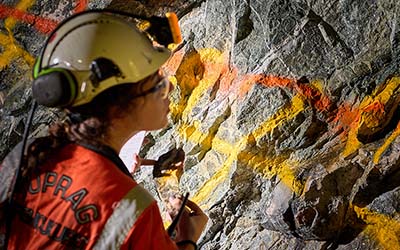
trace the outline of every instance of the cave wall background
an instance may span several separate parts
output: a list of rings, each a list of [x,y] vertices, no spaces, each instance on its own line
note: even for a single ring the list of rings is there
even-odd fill
[[[98,8],[118,9],[149,15],[173,11],[178,14],[185,44],[173,55],[166,67],[176,85],[171,104],[171,124],[168,128],[148,135],[150,141],[141,152],[143,156],[155,158],[174,147],[183,147],[186,153],[185,171],[180,178],[174,176],[152,180],[151,171],[144,169],[134,176],[159,198],[168,190],[190,191],[192,199],[200,204],[211,218],[199,245],[204,249],[400,249],[400,165],[400,129],[398,104],[400,100],[399,44],[400,40],[400,2],[393,0],[303,0],[239,1],[205,0],[201,1],[169,0],[158,1],[86,0],[67,1],[3,0],[0,5],[0,114],[1,159],[20,139],[30,102],[31,68],[47,35],[55,25],[67,16],[85,9]],[[42,135],[50,121],[61,115],[55,110],[47,110],[40,108],[34,120],[34,135]]]

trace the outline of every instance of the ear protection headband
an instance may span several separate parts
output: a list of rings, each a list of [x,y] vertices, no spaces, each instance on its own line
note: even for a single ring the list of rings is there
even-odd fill
[[[51,66],[42,67],[43,59],[45,50],[48,44],[61,26],[65,23],[78,16],[90,13],[109,13],[125,17],[138,19],[147,22],[145,31],[149,37],[165,47],[171,44],[179,44],[182,40],[178,23],[178,19],[175,13],[167,13],[165,17],[161,17],[153,16],[149,18],[132,14],[126,12],[110,10],[88,10],[90,11],[81,12],[64,20],[55,30],[53,30],[47,39],[40,55],[36,61],[33,71],[33,76],[34,80],[32,86],[32,94],[37,103],[49,107],[64,107],[73,105],[79,91],[78,87],[79,85],[77,80],[73,73],[68,69],[49,65]],[[117,65],[112,60],[101,57],[93,60],[90,65],[90,78],[92,85],[96,87],[103,81],[113,76],[119,76],[121,72]]]

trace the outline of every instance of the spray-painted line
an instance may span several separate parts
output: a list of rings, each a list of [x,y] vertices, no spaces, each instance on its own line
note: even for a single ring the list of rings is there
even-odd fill
[[[288,187],[296,194],[299,195],[303,192],[303,186],[302,182],[297,179],[295,171],[296,167],[300,165],[299,162],[288,161],[289,155],[282,154],[277,156],[271,157],[261,154],[263,152],[257,153],[246,151],[239,152],[238,161],[250,166],[257,172],[261,173],[264,178],[271,179],[276,176],[278,176],[280,182],[284,183]]]
[[[243,77],[240,81],[239,86],[238,96],[243,98],[254,84],[260,84],[267,87],[280,87],[290,89],[299,94],[311,104],[311,106],[321,112],[327,111],[331,106],[331,100],[324,94],[322,85],[323,81],[317,79],[310,82],[303,83],[286,77],[267,75],[259,74],[261,75],[247,75]]]
[[[1,33],[0,34],[0,46],[2,46],[4,51],[0,56],[0,70],[8,65],[9,65],[10,61],[20,56],[32,67],[34,63],[35,60],[33,56],[26,51],[15,44],[12,37],[7,36]]]
[[[22,9],[12,8],[3,4],[0,4],[0,19],[7,18],[5,22],[5,26],[9,31],[13,28],[18,21],[33,25],[40,33],[47,34],[56,27],[58,22],[50,19],[37,16],[26,12]],[[29,7],[27,1],[24,1],[23,7]]]
[[[238,93],[244,95],[249,90],[251,86],[257,83],[261,84],[267,87],[277,86],[286,87],[293,89],[300,94],[294,97],[290,106],[282,109],[252,132],[238,140],[238,142],[233,145],[214,136],[210,138],[209,134],[205,134],[199,131],[200,124],[196,121],[191,125],[185,123],[194,107],[199,101],[200,96],[210,88],[214,84],[222,79],[234,79],[228,75],[237,73],[237,71],[229,71],[222,53],[214,49],[200,50],[191,57],[197,56],[201,59],[190,58],[177,61],[183,64],[180,70],[184,72],[183,77],[187,77],[196,65],[192,65],[194,62],[201,63],[204,68],[204,78],[200,80],[198,84],[189,84],[192,80],[188,79],[184,84],[188,87],[182,86],[183,92],[187,89],[192,91],[189,93],[184,93],[183,96],[190,95],[187,102],[181,100],[177,103],[171,105],[172,116],[180,116],[182,122],[178,127],[178,132],[183,139],[189,141],[200,144],[202,148],[209,150],[210,148],[228,157],[212,178],[205,183],[192,199],[200,202],[211,193],[213,189],[227,178],[232,164],[240,156],[239,160],[245,162],[248,158],[253,159],[255,157],[246,155],[246,151],[240,152],[243,148],[243,144],[248,142],[250,137],[258,139],[270,132],[283,123],[293,118],[304,109],[303,98],[309,99],[325,104],[316,107],[322,107],[318,110],[323,110],[331,103],[323,99],[320,91],[321,85],[320,81],[314,81],[310,86],[302,85],[300,86],[290,79],[281,77],[258,75],[252,77],[250,76],[239,79],[240,83]],[[283,182],[295,189],[295,192],[300,193],[300,186],[289,166],[283,170],[278,167],[273,168],[274,172],[280,177]],[[276,157],[270,161],[280,165],[284,163],[281,157]],[[222,91],[231,91],[232,89],[224,83]],[[211,79],[209,76],[210,72],[213,73]],[[255,166],[257,162],[252,162]],[[213,66],[207,68],[207,65]],[[178,79],[182,81],[186,79]]]
[[[289,164],[286,157],[273,159],[267,159],[263,156],[259,156],[251,152],[241,151],[248,142],[249,135],[241,138],[234,146],[218,138],[214,138],[212,149],[227,156],[228,156],[220,169],[206,182],[202,186],[192,198],[196,202],[202,204],[202,207],[207,209],[219,199],[221,199],[215,191],[230,175],[231,167],[235,160],[243,162],[248,165],[270,177],[276,174],[283,183],[298,195],[302,192],[303,184],[298,180],[293,172],[293,163]],[[364,232],[375,240],[386,249],[398,249],[400,245],[397,235],[400,233],[400,222],[381,214],[374,213],[365,208],[359,208],[355,207],[354,209],[361,219],[368,224]],[[284,122],[283,115],[290,109],[293,113],[292,118],[303,109],[301,98],[295,96],[293,104],[290,108],[285,111],[278,110],[276,118],[265,122],[252,133],[257,138],[261,138],[263,134],[267,133]],[[194,138],[190,136],[187,139],[196,143],[195,138],[204,137],[204,135],[198,137],[199,131],[193,131],[193,134],[197,134]],[[275,172],[278,168],[280,171]]]
[[[383,145],[379,148],[377,150],[374,155],[373,160],[374,164],[378,164],[380,159],[382,155],[386,150],[392,143],[400,134],[400,121],[397,125],[396,129],[393,132],[386,140]]]
[[[304,109],[304,104],[300,96],[295,96],[292,101],[292,105],[285,107],[278,111],[276,115],[266,121],[253,131],[239,139],[237,143],[233,146],[228,147],[224,146],[230,144],[221,140],[218,141],[219,147],[214,147],[214,141],[212,148],[213,149],[229,148],[229,151],[223,150],[223,152],[219,151],[219,153],[223,153],[224,155],[228,156],[227,160],[223,163],[221,168],[207,181],[203,185],[195,194],[192,199],[196,201],[205,205],[205,207],[209,207],[211,203],[204,204],[205,197],[211,197],[212,191],[229,177],[230,169],[232,164],[235,160],[239,160],[238,156],[241,154],[240,160],[243,161],[249,160],[243,163],[256,169],[256,163],[254,160],[256,156],[249,153],[242,154],[243,148],[248,142],[250,138],[259,139],[267,133],[271,132],[274,128],[287,121],[292,119],[300,112]],[[280,166],[271,168],[280,179],[280,180],[286,184],[296,192],[300,194],[301,184],[296,179],[296,178],[288,165],[281,164]],[[199,143],[192,137],[187,138],[195,143]],[[291,114],[285,117],[284,114]]]
[[[34,58],[26,51],[21,48],[16,43],[12,34],[12,30],[16,24],[18,20],[29,20],[33,23],[35,23],[35,19],[28,15],[25,15],[24,12],[27,9],[33,4],[34,0],[22,0],[17,4],[15,8],[10,8],[2,4],[0,6],[0,17],[7,17],[5,21],[4,20],[6,30],[8,31],[8,36],[0,33],[0,44],[3,48],[3,52],[0,56],[0,67],[1,69],[9,65],[10,61],[18,57],[18,56],[22,56],[27,63],[32,67],[34,63]]]
[[[389,250],[395,250],[399,249],[400,245],[400,241],[399,237],[400,233],[400,222],[386,215],[380,214],[376,212],[371,211],[366,208],[362,208],[355,206],[353,208],[359,218],[364,221],[367,225],[363,232],[364,233],[379,243],[382,249]],[[395,216],[398,217],[400,213]]]
[[[175,116],[179,119],[186,121],[188,116],[190,116],[194,106],[196,105],[203,94],[218,81],[222,71],[227,67],[225,55],[218,50],[214,49],[204,49],[190,53],[187,58],[184,58],[176,73],[176,77],[181,91],[181,97],[178,103],[175,104],[172,108],[172,116]],[[172,63],[180,63],[180,60],[170,60],[170,65],[166,67],[173,68],[177,66]]]
[[[229,67],[227,56],[217,49],[206,48],[190,53],[186,58],[182,59],[182,53],[173,56],[166,68],[173,68],[177,69],[176,75],[181,91],[181,98],[178,103],[173,104],[171,110],[172,116],[185,122],[195,106],[201,97],[209,88],[218,84],[218,92],[223,96],[228,93],[236,93],[241,98],[256,84],[260,84],[267,87],[281,87],[291,89],[305,98],[315,108],[322,113],[331,107],[331,100],[322,92],[322,80],[316,80],[303,83],[286,77],[266,75],[263,74],[238,76],[238,71]],[[180,64],[179,67],[175,64]]]
[[[257,128],[251,133],[255,138],[257,140],[258,140],[266,134],[273,131],[276,128],[285,122],[294,118],[298,115],[298,113],[304,110],[304,103],[303,98],[299,95],[297,95],[292,98],[291,103],[289,107],[285,107],[279,110],[269,119],[264,122]]]
[[[230,172],[232,165],[237,158],[239,152],[243,147],[246,143],[246,138],[242,138],[232,147],[233,151],[228,155],[228,157],[219,169],[213,175],[210,179],[206,181],[198,191],[193,195],[191,199],[195,202],[202,205],[205,208],[210,208],[211,205],[218,201],[222,197],[214,196],[218,193],[213,191],[220,185],[229,177]],[[225,187],[228,189],[230,187]]]
[[[212,149],[228,157],[222,165],[213,176],[213,177],[202,185],[193,198],[197,202],[201,204],[204,208],[208,207],[221,197],[217,197],[215,191],[230,175],[231,167],[235,160],[243,162],[261,172],[267,177],[271,177],[277,175],[285,185],[292,189],[297,194],[301,193],[303,185],[296,179],[295,174],[292,170],[296,163],[287,163],[287,157],[282,156],[271,159],[267,159],[264,155],[260,156],[251,152],[244,151],[240,151],[248,142],[248,138],[244,137],[233,145],[216,137],[212,138]],[[324,111],[331,105],[329,99],[322,95],[321,81],[312,81],[310,86],[304,85],[299,88],[293,88],[306,100],[316,101],[311,103],[320,111]],[[288,119],[287,115],[297,113],[285,112],[278,112],[274,121],[267,122],[253,131],[253,136],[260,138],[267,133],[284,122]],[[196,143],[202,143],[207,136],[202,134],[197,128],[201,125],[197,124],[181,131],[185,131],[185,135],[181,134],[186,140]],[[282,78],[269,78],[270,81],[261,81],[261,83],[274,83],[281,83],[283,87],[287,87],[292,88],[291,82]],[[380,152],[384,150],[398,134],[398,129],[376,153],[376,159],[380,158]],[[376,240],[389,249],[397,249],[399,244],[388,243],[381,239],[377,238]],[[356,138],[356,134],[350,134],[355,131],[350,129],[349,138],[348,143],[357,147],[358,140],[351,141],[352,138]],[[301,110],[302,104],[301,97],[299,102],[295,101],[293,106],[293,110]],[[357,118],[357,112],[349,110],[351,118],[350,119]],[[381,223],[388,220],[378,215],[376,218]],[[258,81],[248,80],[249,85],[253,84]],[[389,220],[389,224],[399,224],[393,220]],[[368,224],[370,219],[363,218]],[[319,95],[319,98],[315,98],[315,94]],[[246,92],[245,87],[241,92]],[[354,125],[354,123],[349,122],[349,125]],[[197,103],[194,101],[192,107]],[[183,124],[183,127],[188,126]]]
[[[88,5],[88,0],[76,0],[76,5],[74,11],[76,13],[82,12],[82,11],[86,10],[86,9]]]

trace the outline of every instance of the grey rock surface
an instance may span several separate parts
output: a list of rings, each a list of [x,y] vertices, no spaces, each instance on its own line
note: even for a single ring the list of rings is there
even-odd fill
[[[399,169],[400,133],[399,117],[400,87],[400,2],[395,0],[340,1],[336,0],[297,0],[245,1],[199,0],[155,1],[89,0],[87,8],[111,8],[149,15],[175,11],[179,17],[184,43],[166,67],[178,83],[171,97],[171,123],[168,128],[146,135],[151,140],[141,151],[142,157],[155,158],[174,147],[181,147],[186,151],[185,172],[170,190],[190,191],[192,199],[201,205],[210,218],[206,231],[199,242],[201,249],[327,249],[354,250],[400,249],[399,187],[400,183]],[[35,24],[18,21],[11,28],[4,17],[0,21],[0,133],[1,141],[0,154],[2,158],[20,140],[30,102],[31,69],[46,36]],[[73,1],[58,0],[49,2],[35,1],[25,11],[30,14],[57,22],[74,13],[76,7]],[[34,119],[34,135],[45,134],[46,126],[62,114],[55,110],[46,110],[41,107]],[[152,180],[151,173],[144,170],[134,176],[157,197],[164,180]],[[20,1],[3,1],[0,6],[14,7]]]

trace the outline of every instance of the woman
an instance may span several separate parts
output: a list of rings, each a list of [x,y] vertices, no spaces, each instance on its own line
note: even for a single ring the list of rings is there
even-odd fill
[[[33,96],[41,104],[52,107],[63,107],[69,118],[54,124],[49,128],[49,136],[30,142],[23,166],[21,177],[17,183],[13,208],[15,212],[8,241],[8,249],[195,249],[197,241],[207,222],[207,217],[195,203],[189,201],[177,228],[175,240],[171,240],[164,229],[158,206],[150,194],[135,182],[118,156],[121,146],[138,131],[160,129],[166,125],[169,104],[168,95],[174,88],[161,68],[171,53],[162,47],[155,47],[148,37],[125,18],[113,13],[98,11],[89,11],[70,18],[58,26],[50,36],[34,70]],[[171,204],[177,208],[181,205],[181,199],[172,199]],[[7,168],[8,157],[2,165],[3,169]]]

